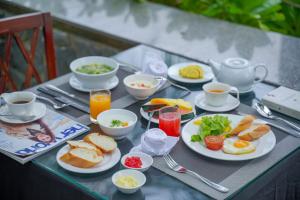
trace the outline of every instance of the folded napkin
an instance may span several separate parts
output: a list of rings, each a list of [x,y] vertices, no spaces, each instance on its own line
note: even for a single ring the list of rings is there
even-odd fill
[[[154,129],[150,129],[144,133],[141,137],[141,144],[132,148],[129,152],[142,152],[152,156],[161,156],[170,152],[171,150],[179,140],[179,137],[177,137],[167,136],[165,132],[160,129],[156,128],[152,128]]]
[[[147,74],[151,74],[155,76],[160,76],[167,77],[168,67],[159,54],[152,52],[146,52],[143,62],[142,67],[142,73]]]

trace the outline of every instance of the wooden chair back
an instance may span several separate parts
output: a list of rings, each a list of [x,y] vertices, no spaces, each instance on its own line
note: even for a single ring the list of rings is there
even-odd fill
[[[33,77],[37,83],[43,83],[40,75],[36,68],[34,60],[38,42],[40,32],[42,32],[44,39],[44,44],[45,54],[47,69],[47,76],[48,80],[55,78],[57,75],[56,63],[56,59],[54,45],[52,25],[52,21],[50,13],[32,13],[6,18],[0,19],[0,36],[4,36],[2,37],[5,38],[4,45],[4,51],[3,55],[0,55],[0,83],[2,79],[5,82],[6,86],[4,89],[9,89],[13,91],[18,90],[16,82],[13,79],[9,72],[11,57],[11,52],[14,39],[16,44],[19,49],[26,62],[27,67],[26,68],[23,86],[23,89],[28,88],[31,84]],[[32,29],[32,37],[30,43],[30,49],[26,49],[24,42],[20,36],[21,32],[27,31]],[[3,87],[0,86],[0,94],[3,92]]]

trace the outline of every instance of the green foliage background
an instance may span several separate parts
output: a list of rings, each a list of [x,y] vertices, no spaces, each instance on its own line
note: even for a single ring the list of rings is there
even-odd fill
[[[247,25],[259,28],[263,30],[279,32],[281,33],[295,36],[300,37],[300,0],[150,0],[150,1],[164,4],[176,7],[183,10],[194,13],[201,14],[207,16],[221,19],[233,22]]]

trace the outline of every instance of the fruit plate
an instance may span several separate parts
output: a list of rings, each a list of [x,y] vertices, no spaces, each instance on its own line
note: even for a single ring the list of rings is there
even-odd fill
[[[182,118],[181,123],[185,123],[194,118],[195,117],[195,113],[196,113],[195,109],[193,107],[193,112],[187,113],[182,115]],[[143,107],[141,107],[140,110],[141,115],[144,119],[149,120],[149,116],[147,111],[146,113],[143,109]],[[152,117],[151,122],[158,124],[159,123],[159,119],[154,117]],[[147,104],[143,104],[146,105],[151,103],[149,102],[145,103]],[[154,111],[157,112],[159,111]]]
[[[168,75],[171,79],[184,83],[202,83],[207,82],[213,79],[214,77],[214,75],[210,67],[207,65],[200,63],[177,63],[179,64],[172,65],[172,66],[168,68]],[[188,66],[189,65],[196,65],[201,66],[204,71],[204,77],[200,79],[192,79],[181,77],[179,74],[179,70],[184,67]]]
[[[235,161],[249,160],[263,156],[270,152],[275,146],[276,142],[276,138],[272,130],[257,140],[251,143],[256,147],[255,151],[251,153],[238,155],[226,154],[222,150],[214,151],[206,148],[205,145],[198,142],[191,142],[191,136],[197,133],[198,129],[198,125],[194,125],[194,121],[199,119],[204,116],[202,116],[192,120],[183,127],[182,131],[181,136],[185,144],[192,150],[204,156],[220,160]],[[231,122],[231,127],[236,127],[240,120],[242,120],[244,116],[228,114],[219,114],[217,115],[227,116]],[[263,121],[259,120],[260,124]],[[232,138],[237,139],[237,136]],[[205,115],[208,116],[214,116],[212,115]],[[254,123],[258,123],[255,120]]]
[[[66,170],[77,173],[87,174],[94,173],[102,172],[107,170],[115,166],[119,161],[121,157],[121,154],[119,148],[116,148],[113,152],[108,154],[104,154],[104,158],[102,162],[98,164],[93,167],[89,168],[81,168],[73,166],[60,160],[61,155],[62,156],[70,150],[70,149],[69,145],[64,145],[57,153],[56,158],[57,162],[60,166]]]

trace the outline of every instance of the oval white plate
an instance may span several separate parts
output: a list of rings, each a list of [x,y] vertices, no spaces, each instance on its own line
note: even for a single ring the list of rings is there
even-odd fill
[[[193,124],[194,121],[202,117],[204,116],[202,116],[192,120],[183,127],[182,131],[181,136],[185,144],[192,150],[204,156],[220,160],[235,161],[249,160],[263,156],[271,151],[275,146],[276,142],[276,138],[272,130],[254,142],[252,142],[256,147],[256,151],[253,152],[248,154],[236,155],[227,154],[225,153],[221,150],[215,151],[207,149],[206,147],[198,142],[191,142],[191,136],[197,133],[198,129],[198,126]],[[220,114],[218,115],[228,116],[228,117],[231,121],[231,126],[234,127],[238,124],[238,122],[244,117],[239,115],[225,114]]]
[[[149,120],[149,117],[147,112],[145,112],[141,107],[140,109],[140,113],[143,118],[147,120]],[[151,122],[158,124],[159,124],[159,119],[153,118],[152,116]],[[181,121],[181,125],[182,124],[190,120],[191,119],[189,119]],[[193,107],[193,111],[196,116],[196,112],[194,108]],[[149,103],[148,101],[146,104]]]
[[[232,110],[238,107],[240,103],[240,101],[236,98],[229,94],[227,101],[227,102],[225,105],[217,107],[206,104],[205,99],[205,94],[204,92],[200,92],[200,94],[195,97],[195,102],[194,102],[196,106],[204,110],[214,112],[224,112]]]
[[[60,160],[60,157],[69,151],[70,149],[69,145],[65,145],[57,152],[56,159],[58,164],[63,168],[69,171],[77,173],[81,173],[85,174],[102,172],[107,170],[111,168],[117,164],[119,162],[121,155],[119,148],[116,148],[112,153],[108,154],[104,154],[104,158],[102,162],[98,164],[93,167],[89,168],[81,168],[73,166]]]
[[[192,63],[180,63],[173,65],[169,68],[168,69],[168,76],[172,79],[180,82],[187,83],[200,83],[207,82],[213,79],[214,77],[214,75],[210,67],[209,66],[204,64],[191,62]],[[187,66],[188,65],[197,65],[201,66],[204,71],[204,78],[200,79],[192,79],[184,78],[179,75],[179,70],[182,68]]]
[[[37,102],[36,103],[35,101],[33,110],[31,114],[37,116],[31,120],[25,121],[24,121],[3,116],[0,116],[0,120],[7,123],[20,124],[22,124],[32,122],[41,118],[45,116],[47,109],[45,104]],[[6,105],[1,107],[0,108],[0,113],[3,114],[10,114]]]
[[[110,90],[114,88],[119,84],[119,80],[117,76],[114,76],[110,81],[106,83],[104,88],[92,88],[94,89],[85,88],[82,84],[75,76],[71,76],[70,80],[69,78],[69,83],[71,87],[79,91],[84,92],[90,92],[92,90],[96,90],[105,89]]]

